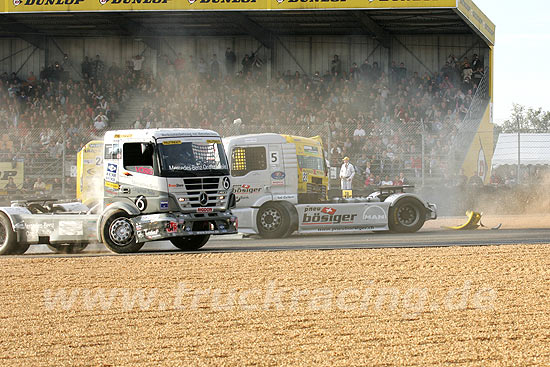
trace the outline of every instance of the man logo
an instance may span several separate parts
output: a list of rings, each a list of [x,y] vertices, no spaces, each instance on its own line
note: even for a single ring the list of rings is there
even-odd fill
[[[192,4],[197,0],[188,0],[190,4]]]
[[[108,1],[109,0],[99,0],[99,2],[101,5],[105,5]]]
[[[376,205],[370,205],[372,206],[368,206],[363,214],[363,220],[368,221],[370,225],[370,223],[386,223],[387,221],[387,217],[385,211],[380,207]]]
[[[21,4],[21,0],[13,0],[14,7],[15,6],[17,6]]]

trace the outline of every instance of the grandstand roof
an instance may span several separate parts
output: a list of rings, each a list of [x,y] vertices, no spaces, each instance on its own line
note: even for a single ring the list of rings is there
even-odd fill
[[[38,37],[99,37],[124,35],[138,37],[199,36],[229,36],[252,35],[258,37],[328,35],[368,35],[379,38],[395,35],[436,34],[478,34],[490,45],[494,43],[494,25],[475,5],[471,0],[430,0],[395,2],[380,0],[343,0],[339,2],[318,0],[307,2],[292,0],[220,0],[201,0],[173,1],[168,11],[159,11],[162,0],[95,0],[94,5],[83,5],[85,0],[14,0],[5,2],[7,9],[0,5],[0,18],[0,37],[15,37],[23,35]],[[35,4],[57,1],[53,6]],[[73,5],[58,5],[66,2]]]

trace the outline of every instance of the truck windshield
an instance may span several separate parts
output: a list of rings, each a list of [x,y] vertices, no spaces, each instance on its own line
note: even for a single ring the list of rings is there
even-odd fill
[[[324,166],[323,159],[320,157],[302,155],[298,155],[298,162],[300,169],[307,169],[320,170],[324,171]]]
[[[161,168],[163,176],[174,177],[221,175],[229,175],[228,165],[221,140],[209,140],[189,142],[182,141],[178,139],[161,141],[158,146]]]

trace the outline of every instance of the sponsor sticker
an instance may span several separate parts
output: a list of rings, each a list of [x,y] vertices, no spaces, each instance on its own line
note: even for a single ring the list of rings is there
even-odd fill
[[[115,140],[117,138],[129,138],[133,136],[132,134],[115,134],[114,136]]]
[[[116,182],[117,180],[117,175],[118,167],[116,164],[110,163],[107,165],[106,178],[105,176],[106,181],[112,182]]]
[[[358,215],[353,213],[343,214],[336,214],[337,210],[335,208],[327,207],[305,207],[301,222],[302,225],[330,225],[351,224],[355,223]]]
[[[153,175],[154,173],[152,168],[151,167],[147,167],[139,166],[137,167],[136,168],[136,172],[148,175]]]
[[[168,141],[163,141],[162,144],[165,145],[175,145],[180,144],[183,142],[180,140],[166,140]]]
[[[207,140],[206,142],[209,144],[221,144],[221,141],[219,140]]]
[[[173,233],[177,231],[178,227],[178,223],[174,222],[170,222],[167,224],[166,231],[168,233]]]
[[[262,189],[260,188],[250,187],[252,186],[244,184],[240,186],[234,186],[234,188],[233,193],[238,194],[253,194],[261,192]]]
[[[159,229],[149,229],[144,232],[145,236],[146,237],[151,239],[160,237],[160,234]]]
[[[118,190],[119,188],[119,184],[114,183],[106,181],[105,184],[106,187]]]
[[[168,201],[161,201],[160,204],[160,209],[168,209]]]
[[[286,176],[286,175],[284,172],[280,171],[276,171],[271,174],[272,181],[272,185],[284,185],[284,180]]]
[[[205,207],[199,207],[201,208],[197,208],[197,212],[200,213],[208,213],[213,211],[213,208]]]
[[[287,176],[286,175],[284,172],[280,171],[276,171],[272,173],[271,176],[274,179],[283,179]]]

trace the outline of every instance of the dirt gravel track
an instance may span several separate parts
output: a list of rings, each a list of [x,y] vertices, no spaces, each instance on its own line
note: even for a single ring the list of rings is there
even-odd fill
[[[183,365],[241,366],[248,365],[329,366],[452,365],[467,366],[550,365],[550,245],[493,247],[274,252],[68,258],[0,258],[2,272],[0,292],[0,366],[136,366]],[[60,288],[76,295],[73,304],[54,298]],[[102,290],[113,295],[111,304],[89,301]],[[139,292],[153,296],[149,304],[128,301]]]

